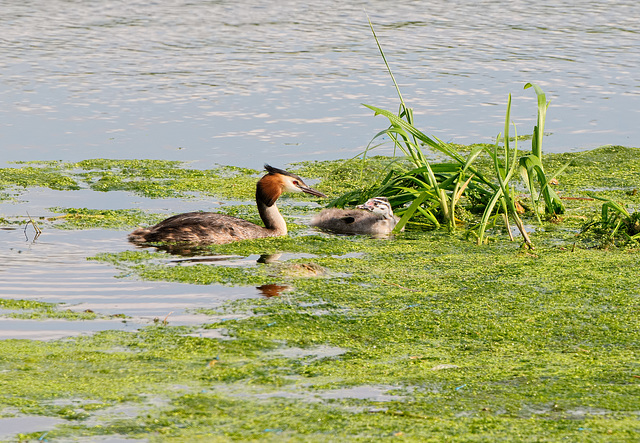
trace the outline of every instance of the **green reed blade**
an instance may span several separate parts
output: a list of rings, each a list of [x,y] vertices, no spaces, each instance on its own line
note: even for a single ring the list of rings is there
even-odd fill
[[[418,208],[429,195],[428,191],[423,191],[425,192],[420,193],[417,198],[413,201],[407,210],[405,211],[400,220],[394,228],[393,232],[397,233],[401,231],[409,220],[414,214]],[[437,226],[438,225],[437,221],[434,216],[433,218]]]
[[[537,124],[534,128],[534,135],[532,141],[532,153],[542,160],[542,144],[544,133],[546,114],[550,101],[547,102],[545,93],[543,91],[537,84],[531,83],[526,83],[523,89],[533,88],[537,96],[538,111]]]
[[[388,72],[392,80],[398,94],[402,107],[406,108],[404,105],[404,101],[399,87],[391,70],[383,50],[375,32],[374,27],[367,13],[367,17],[371,31],[375,40],[382,58],[386,66]]]

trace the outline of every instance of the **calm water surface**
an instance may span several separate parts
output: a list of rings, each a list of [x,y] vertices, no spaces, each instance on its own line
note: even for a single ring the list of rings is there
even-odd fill
[[[369,30],[365,11],[370,15],[405,98],[415,110],[421,129],[444,140],[465,143],[492,140],[502,129],[507,94],[513,93],[513,118],[520,134],[530,133],[536,117],[536,100],[532,90],[522,91],[526,81],[539,83],[552,101],[547,120],[545,150],[559,152],[587,149],[606,144],[640,145],[640,4],[636,0],[446,1],[336,1],[332,0],[272,2],[247,1],[0,1],[0,162],[19,160],[110,158],[151,158],[199,161],[203,168],[218,163],[259,168],[266,161],[279,166],[295,161],[347,158],[358,154],[387,122],[361,106],[366,103],[396,110],[398,100]],[[84,260],[87,256],[130,248],[122,231],[47,232],[34,243],[19,230],[0,231],[0,290],[2,296],[68,303],[76,309],[91,307],[108,314],[122,312],[144,319],[197,306],[210,307],[227,299],[258,296],[255,288],[219,288],[117,279],[113,266]],[[17,204],[0,204],[0,216],[41,215],[50,207],[128,208],[141,206],[138,200],[125,195],[111,202],[88,191],[59,193],[33,189]],[[38,327],[51,333],[52,321]],[[22,332],[35,326],[22,323]],[[151,209],[178,210],[157,205]]]
[[[640,3],[634,0],[448,1],[378,1],[345,2],[332,0],[272,2],[252,1],[74,1],[18,2],[2,0],[0,20],[0,138],[4,160],[62,159],[69,160],[97,157],[184,159],[257,167],[267,160],[279,164],[297,160],[343,158],[359,153],[386,121],[360,106],[365,103],[396,109],[396,96],[367,25],[365,10],[371,17],[405,97],[419,115],[420,127],[442,139],[464,143],[490,140],[501,131],[507,94],[514,94],[514,119],[521,133],[530,133],[536,112],[534,92],[521,90],[526,82],[538,82],[552,101],[547,128],[552,134],[545,148],[550,151],[568,151],[608,144],[640,145],[640,74]]]

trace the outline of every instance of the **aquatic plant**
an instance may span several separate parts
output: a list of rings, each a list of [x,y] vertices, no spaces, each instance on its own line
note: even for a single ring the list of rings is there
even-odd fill
[[[435,137],[428,136],[414,125],[413,110],[407,106],[370,20],[370,27],[382,58],[396,89],[400,102],[398,114],[364,103],[364,106],[389,119],[390,126],[376,134],[363,153],[363,159],[379,145],[373,142],[384,136],[388,137],[394,145],[394,155],[397,150],[403,153],[414,167],[408,170],[391,170],[380,184],[364,190],[347,192],[329,205],[341,206],[347,203],[359,203],[370,197],[379,195],[388,197],[396,214],[402,217],[396,228],[396,233],[417,215],[423,216],[432,226],[439,227],[443,223],[451,232],[456,229],[456,208],[462,196],[467,196],[469,201],[480,204],[483,216],[475,232],[479,245],[485,241],[485,231],[494,212],[501,209],[508,227],[509,217],[513,219],[527,246],[533,246],[516,209],[516,196],[510,183],[519,171],[531,193],[532,205],[537,218],[541,221],[537,207],[542,198],[545,203],[546,213],[552,215],[564,213],[564,207],[558,196],[549,186],[551,179],[546,176],[542,161],[542,143],[547,109],[549,105],[541,88],[533,83],[526,83],[525,89],[533,87],[538,97],[538,118],[532,135],[532,153],[517,158],[517,133],[513,153],[510,144],[509,131],[511,107],[511,95],[509,95],[505,120],[504,137],[499,135],[494,146],[477,145],[464,155],[456,150],[454,146]],[[426,146],[444,155],[451,161],[433,165],[423,150]],[[489,155],[491,166],[491,175],[486,175],[474,163],[483,153]],[[499,144],[502,139],[502,153],[499,157]],[[567,163],[558,173],[567,168]]]
[[[17,187],[24,188],[41,186],[56,190],[76,190],[80,189],[78,182],[71,178],[50,167],[44,168],[28,166],[17,168],[0,168],[0,189],[14,188]]]
[[[499,187],[485,208],[483,214],[478,230],[477,240],[478,244],[484,243],[486,229],[495,206],[499,202],[503,209],[505,222],[508,228],[508,220],[510,215],[513,218],[519,231],[523,237],[525,244],[532,249],[533,246],[530,239],[518,214],[515,203],[515,196],[512,188],[509,184],[517,169],[517,135],[514,140],[514,149],[511,153],[509,135],[511,104],[511,95],[509,94],[504,130],[504,136],[502,137],[504,162],[500,162],[499,151],[499,143],[502,136],[498,136],[493,150],[486,149],[492,160],[494,171],[499,183]]]
[[[151,198],[179,197],[184,198],[191,197],[195,194],[241,199],[253,195],[256,177],[261,171],[230,166],[217,165],[216,168],[203,170],[186,168],[186,163],[175,161],[140,159],[125,160],[117,159],[92,159],[78,162],[44,161],[14,162],[19,167],[13,168],[0,168],[0,190],[39,186],[57,190],[77,190],[87,188],[98,192],[125,191]]]
[[[59,304],[54,303],[50,303],[31,300],[9,299],[0,298],[0,310],[3,310],[2,317],[6,317],[16,319],[54,319],[77,320],[91,320],[100,317],[92,311],[79,312],[66,309],[61,309]]]
[[[637,219],[640,196],[635,189],[640,165],[639,149],[606,147],[584,153],[546,154],[546,169],[572,161],[568,169],[578,171],[559,183],[564,195],[580,196],[568,201],[563,225],[535,236],[536,251],[518,251],[514,244],[493,243],[479,249],[458,236],[435,232],[408,232],[392,241],[303,234],[214,246],[208,253],[235,256],[284,253],[292,259],[227,268],[201,263],[178,264],[166,254],[139,250],[100,254],[90,259],[112,264],[121,278],[178,282],[186,284],[264,285],[292,286],[282,297],[238,300],[221,307],[204,300],[212,321],[200,327],[173,326],[171,316],[139,330],[109,331],[52,341],[4,340],[0,352],[0,408],[6,414],[36,415],[66,419],[45,435],[47,440],[138,438],[154,441],[267,440],[375,440],[400,437],[410,441],[470,439],[637,441],[638,371],[637,357],[638,301],[637,255],[615,247],[605,253],[574,233],[596,206],[612,230],[628,215]],[[509,126],[493,145],[457,149],[477,155],[478,168],[494,180],[499,192],[504,192],[494,171],[500,171],[505,192],[515,201],[519,151]],[[76,321],[109,318],[99,313],[66,311],[66,307],[28,300],[0,300],[3,317]],[[64,221],[79,228],[113,226],[153,214],[66,208]],[[451,166],[429,163],[447,196],[456,196],[468,180],[464,198],[470,199],[475,184],[469,172],[451,188],[443,182]],[[404,159],[375,159],[395,169],[386,183],[409,188],[415,180],[401,181],[398,175],[417,169]],[[319,186],[334,181],[337,162],[309,162],[313,177],[324,177]],[[506,212],[498,198],[488,219],[499,222]],[[357,162],[339,166],[341,175],[357,177]],[[619,203],[595,202],[584,189],[598,186],[597,195]],[[296,273],[297,266],[326,269],[325,275]],[[43,440],[44,431],[18,435],[21,440]],[[308,215],[304,206],[286,206],[293,216]],[[228,205],[226,211],[249,211],[250,206]],[[341,351],[339,355],[321,354],[324,348]],[[616,235],[633,226],[622,221]],[[375,395],[364,398],[353,394],[365,391]],[[465,166],[451,161],[459,173]],[[224,338],[210,338],[216,330]]]
[[[216,281],[236,285],[290,284],[294,288],[287,296],[237,301],[208,312],[218,318],[199,328],[159,324],[133,331],[108,331],[56,341],[5,340],[0,350],[0,406],[9,411],[69,419],[46,436],[51,441],[93,436],[109,439],[123,435],[156,441],[277,440],[285,435],[291,441],[360,440],[373,441],[402,429],[406,440],[494,439],[577,441],[588,431],[593,440],[632,441],[637,434],[637,330],[639,326],[636,298],[628,296],[640,290],[635,270],[637,256],[618,249],[605,254],[599,250],[558,244],[549,234],[540,239],[536,255],[497,243],[480,249],[458,237],[436,232],[411,233],[394,241],[374,241],[361,237],[309,236],[264,239],[212,247],[213,254],[246,255],[279,251],[314,254],[313,261],[329,271],[324,276],[274,275],[280,269],[278,263],[258,264],[229,273],[161,261],[163,254],[134,251],[99,255],[133,278],[202,283]],[[321,348],[341,351],[339,355],[322,355]],[[354,392],[379,392],[371,397],[354,396]],[[280,265],[301,263],[306,258],[287,260]],[[222,339],[207,336],[221,330]],[[127,417],[116,414],[127,407]]]
[[[49,217],[47,221],[56,221],[55,227],[59,229],[89,229],[93,228],[110,229],[128,229],[142,223],[157,222],[162,219],[162,215],[157,214],[153,215],[138,209],[110,210],[101,210],[82,208],[70,208],[52,207],[50,211],[61,214],[53,217]]]
[[[542,159],[542,144],[544,133],[544,128],[546,116],[546,112],[550,102],[546,100],[546,95],[538,85],[531,83],[527,83],[523,89],[533,88],[537,96],[538,110],[537,123],[534,127],[532,141],[532,150],[531,154],[523,156],[519,160],[521,175],[530,192],[533,209],[539,222],[540,220],[538,208],[541,197],[544,201],[546,214],[553,216],[564,213],[565,208],[557,194],[550,188],[549,184],[554,177],[547,178],[545,174]],[[540,190],[536,191],[534,176],[538,179],[539,189]],[[557,175],[569,165],[565,164],[556,174]]]
[[[369,24],[379,50],[396,89],[400,102],[400,107],[397,115],[384,109],[369,105],[363,105],[375,112],[375,115],[382,115],[390,121],[391,126],[375,135],[373,141],[383,136],[388,136],[397,148],[410,160],[414,168],[396,175],[392,173],[385,178],[381,188],[377,189],[378,195],[388,196],[396,212],[402,218],[396,227],[398,233],[416,213],[421,214],[436,226],[440,225],[438,218],[442,219],[445,224],[451,231],[455,230],[455,207],[465,189],[470,186],[484,196],[498,188],[486,178],[472,165],[482,149],[476,149],[466,158],[458,152],[452,145],[437,138],[427,136],[414,125],[413,110],[405,102],[370,20]],[[452,159],[454,163],[440,163],[437,168],[433,166],[422,150],[422,146],[428,146]],[[371,142],[363,156],[364,159],[371,148]]]
[[[592,197],[603,202],[599,219],[585,224],[581,232],[583,234],[590,230],[594,230],[600,238],[603,245],[620,243],[624,244],[629,243],[640,243],[640,212],[636,211],[631,213],[621,204],[610,199],[600,197],[595,195]]]

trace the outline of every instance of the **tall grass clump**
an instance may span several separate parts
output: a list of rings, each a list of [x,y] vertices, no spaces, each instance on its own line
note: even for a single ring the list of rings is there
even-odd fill
[[[420,214],[437,227],[443,224],[453,231],[456,227],[456,205],[465,191],[469,186],[481,198],[486,197],[497,188],[487,179],[472,164],[481,152],[480,148],[474,149],[470,155],[465,158],[451,145],[435,137],[429,137],[414,125],[413,109],[407,106],[370,21],[370,27],[381,55],[396,89],[400,102],[398,114],[370,105],[364,105],[379,115],[386,117],[390,123],[389,127],[375,135],[373,140],[386,135],[409,160],[413,168],[399,173],[390,173],[383,181],[379,188],[369,190],[388,197],[401,219],[396,227],[397,231],[401,230],[415,214]],[[453,162],[432,165],[421,149],[424,145],[446,155]]]
[[[363,161],[371,151],[382,144],[374,144],[382,137],[388,137],[394,146],[394,153],[401,152],[407,160],[408,167],[396,159],[390,163],[390,170],[381,182],[371,187],[346,193],[330,204],[336,206],[358,203],[375,196],[386,196],[401,219],[394,231],[399,232],[409,222],[422,224],[421,220],[437,228],[444,225],[450,231],[455,231],[460,220],[456,217],[462,197],[466,197],[466,203],[480,209],[481,219],[470,231],[481,245],[487,240],[486,230],[502,217],[510,234],[510,219],[514,222],[527,246],[534,247],[518,212],[517,195],[514,190],[514,182],[519,174],[530,192],[533,209],[538,221],[543,222],[538,206],[543,203],[546,215],[553,216],[564,212],[564,207],[556,193],[548,186],[553,177],[547,177],[542,163],[542,145],[547,108],[549,104],[543,91],[536,84],[526,83],[525,89],[533,87],[538,97],[538,117],[533,133],[531,153],[518,158],[517,134],[512,148],[509,135],[511,106],[511,94],[508,99],[504,130],[493,146],[480,145],[472,147],[469,152],[461,153],[451,144],[444,142],[436,137],[427,135],[415,126],[413,110],[406,104],[371,22],[369,24],[380,53],[399,97],[399,111],[395,113],[375,106],[363,104],[368,108],[389,120],[390,126],[376,134],[363,153]],[[446,162],[431,162],[424,151],[426,147],[445,155]],[[490,165],[489,172],[475,164],[481,156],[488,156]]]

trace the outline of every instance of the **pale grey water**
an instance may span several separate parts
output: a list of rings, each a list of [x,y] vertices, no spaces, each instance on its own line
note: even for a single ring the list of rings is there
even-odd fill
[[[208,317],[190,312],[198,308],[216,308],[231,300],[261,297],[259,290],[253,287],[228,287],[220,285],[189,285],[167,282],[143,282],[132,276],[123,275],[111,264],[86,259],[104,252],[117,252],[135,248],[126,241],[126,232],[99,230],[70,231],[53,229],[46,229],[41,236],[34,240],[33,229],[14,229],[0,229],[0,298],[7,298],[65,304],[60,308],[81,311],[89,309],[99,314],[125,314],[127,319],[107,318],[89,321],[69,321],[63,320],[41,321],[1,318],[0,323],[0,339],[13,338],[49,339],[106,329],[134,330],[141,326],[153,324],[155,318],[161,321],[165,319],[172,325],[196,324],[215,319],[233,318],[225,315]],[[222,265],[234,265],[255,266],[257,257],[234,258],[221,262]],[[167,262],[175,261],[169,255]],[[0,316],[8,312],[0,310]]]
[[[530,133],[536,117],[536,99],[532,90],[522,91],[526,81],[540,84],[551,101],[544,150],[558,152],[587,149],[606,144],[640,145],[640,4],[636,0],[596,1],[369,1],[342,2],[333,0],[272,2],[249,1],[18,1],[0,0],[0,162],[19,160],[80,160],[90,158],[149,158],[197,161],[205,168],[217,163],[260,168],[265,161],[281,167],[292,161],[347,158],[358,154],[387,122],[361,106],[366,103],[396,110],[398,100],[368,27],[365,11],[370,15],[405,98],[415,111],[420,128],[442,139],[462,143],[490,141],[502,130],[507,93],[513,93],[512,117],[520,134]],[[185,285],[114,278],[119,272],[108,264],[86,261],[87,256],[128,249],[125,232],[105,231],[47,232],[34,242],[18,230],[0,231],[0,296],[66,303],[75,309],[90,308],[107,314],[122,312],[138,318],[135,328],[152,317],[196,307],[214,307],[231,299],[260,296],[256,289]],[[23,194],[19,203],[0,204],[0,216],[43,215],[50,206],[108,209],[143,207],[158,212],[209,207],[207,202],[148,201],[120,193],[63,192],[35,189]],[[0,337],[50,338],[113,326],[108,324],[74,325],[50,322],[10,324],[5,321]]]
[[[35,1],[17,2],[2,0],[0,4],[0,140],[4,160],[115,158],[154,158],[189,160],[257,167],[266,161],[280,165],[293,161],[344,158],[358,154],[386,122],[361,106],[362,102],[396,110],[398,101],[367,24],[366,12],[370,15],[407,102],[414,107],[422,129],[445,140],[466,143],[492,140],[502,129],[507,93],[513,93],[513,117],[520,133],[530,133],[536,114],[534,91],[522,91],[526,81],[539,83],[552,101],[546,129],[554,134],[546,140],[546,151],[580,150],[606,144],[639,145],[640,77],[640,3],[634,0],[600,1],[573,0],[511,1],[337,1],[333,0],[272,2],[254,1]]]

